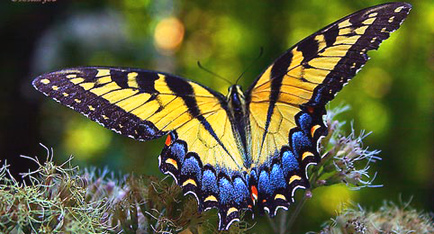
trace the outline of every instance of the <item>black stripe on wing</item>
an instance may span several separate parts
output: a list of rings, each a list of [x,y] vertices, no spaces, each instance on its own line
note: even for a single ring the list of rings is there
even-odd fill
[[[97,76],[98,72],[97,68],[76,68],[66,70],[58,71],[42,75],[36,78],[32,84],[36,89],[60,103],[67,106],[84,115],[90,119],[120,134],[131,137],[138,140],[149,140],[161,137],[168,133],[158,130],[152,122],[142,120],[135,115],[126,111],[118,106],[114,105],[107,100],[93,93],[86,91],[82,86],[74,84],[68,76],[74,76],[83,79],[83,82],[94,83],[93,88],[101,87],[103,84],[96,82],[100,77]],[[120,88],[128,86],[124,78],[123,74],[113,74],[117,71],[110,71],[111,78]],[[153,73],[149,72],[147,78],[148,82],[152,81]]]
[[[367,54],[368,51],[378,49],[382,41],[389,38],[390,34],[399,28],[411,9],[411,5],[406,3],[389,3],[365,9],[355,13],[339,21],[341,22],[349,19],[351,31],[348,35],[357,35],[356,29],[366,25],[362,23],[371,18],[375,18],[373,22],[360,37],[350,48],[346,54],[318,87],[314,90],[314,94],[307,105],[315,106],[320,105],[324,105],[328,102],[333,99],[337,92],[339,92],[342,88],[363,66],[367,62],[369,58]],[[316,34],[324,34],[327,45],[331,45],[339,42],[335,39],[338,37],[340,29],[334,24],[320,31]],[[299,44],[299,48],[302,52],[309,51],[312,44],[319,44],[311,41],[313,37]],[[305,52],[310,56],[311,52]]]
[[[191,116],[192,116],[198,120],[208,132],[219,144],[226,152],[229,156],[231,154],[224,145],[216,134],[210,123],[208,121],[203,115],[199,109],[196,99],[194,96],[194,92],[193,88],[186,80],[180,79],[176,77],[170,76],[166,76],[166,81],[168,86],[175,95],[181,97],[186,105]],[[227,105],[222,105],[222,108],[226,109],[225,106]],[[219,104],[224,104],[221,100]],[[220,127],[222,126],[217,126]]]

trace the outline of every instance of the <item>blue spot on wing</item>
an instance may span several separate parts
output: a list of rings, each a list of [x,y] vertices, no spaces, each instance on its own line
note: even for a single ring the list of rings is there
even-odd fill
[[[149,125],[153,123],[145,123],[147,122],[140,124],[139,123],[138,128],[139,134],[143,134],[147,136],[152,136],[156,135],[157,131],[158,130],[154,127],[151,127],[151,125]]]
[[[185,153],[186,155],[186,150],[184,145],[178,142],[174,142],[170,147],[171,153],[174,157],[175,156],[178,161],[182,163],[184,161]]]
[[[267,172],[266,171],[262,171],[259,176],[258,187],[259,193],[264,193],[262,194],[270,195],[273,193],[273,189],[269,179],[269,176]]]
[[[299,164],[295,156],[290,150],[287,150],[282,153],[282,166],[284,175],[287,176],[290,171],[294,171],[299,169]]]
[[[234,191],[233,186],[226,178],[221,178],[219,181],[219,189],[220,191],[219,196],[219,200],[220,200],[222,204],[227,204],[231,201],[233,200]]]
[[[189,176],[193,175],[200,183],[201,177],[196,175],[200,175],[201,170],[198,161],[193,157],[189,157],[191,158],[187,158],[184,162],[181,171],[181,175],[185,175]]]
[[[218,193],[217,179],[215,174],[210,170],[205,170],[202,177],[202,190],[206,192],[217,193]]]
[[[312,99],[313,102],[319,104],[323,103],[325,98],[323,97],[323,93],[326,93],[326,87],[322,85],[320,85],[319,87],[318,85],[317,92],[314,93],[315,96]]]
[[[284,176],[281,168],[280,165],[276,164],[274,164],[272,169],[270,173],[270,181],[273,188],[273,190],[279,189],[280,188],[284,188],[286,187],[285,178]]]
[[[310,126],[312,126],[312,119],[310,115],[306,113],[304,113],[299,116],[298,121],[301,129],[307,134],[309,134],[310,130]]]
[[[241,178],[237,177],[238,178],[235,178],[233,183],[234,191],[235,202],[238,204],[245,200],[250,196],[249,191],[244,182]]]
[[[294,152],[298,159],[300,157],[299,153],[303,150],[307,148],[312,148],[312,143],[310,140],[303,132],[299,131],[300,132],[294,132],[292,135],[292,146],[294,150]]]

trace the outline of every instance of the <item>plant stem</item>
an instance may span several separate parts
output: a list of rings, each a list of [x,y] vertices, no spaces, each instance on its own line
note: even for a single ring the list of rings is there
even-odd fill
[[[286,222],[285,221],[287,220],[288,214],[290,212],[283,212],[282,214],[281,212],[280,218],[279,233],[280,234],[284,234],[286,231],[286,224],[285,226]]]
[[[286,230],[280,230],[284,232],[280,232],[282,233],[289,233],[297,217],[306,201],[307,196],[305,191],[303,198],[298,202],[296,207],[295,208],[294,212],[291,213],[290,216],[289,220],[286,226]]]
[[[269,222],[271,227],[272,227],[274,233],[279,233],[278,230],[279,232],[278,228],[277,228],[275,223],[273,219],[267,214],[266,215],[266,216]]]

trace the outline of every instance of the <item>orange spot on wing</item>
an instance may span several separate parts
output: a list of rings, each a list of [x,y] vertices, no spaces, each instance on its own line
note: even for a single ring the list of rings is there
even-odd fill
[[[168,146],[172,143],[172,139],[170,134],[169,134],[166,139],[165,144],[167,146]]]
[[[174,166],[176,170],[177,168],[178,170],[178,165],[176,161],[177,160],[171,159],[173,158],[168,158],[165,162]]]
[[[314,137],[316,130],[320,128],[322,126],[318,125],[316,125],[312,127],[311,130],[311,136]]]
[[[312,107],[307,107],[307,111],[311,114],[315,113],[314,112],[314,108]]]
[[[258,196],[258,192],[256,186],[251,186],[251,198],[253,201],[257,200]]]

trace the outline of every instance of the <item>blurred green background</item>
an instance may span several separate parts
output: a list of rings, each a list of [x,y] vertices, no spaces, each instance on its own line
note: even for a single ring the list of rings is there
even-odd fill
[[[197,67],[197,60],[210,70],[233,81],[254,61],[240,82],[246,88],[259,73],[290,46],[324,26],[355,11],[384,2],[371,0],[301,1],[278,0],[268,1],[215,1],[197,0],[187,1],[167,0],[81,1],[53,0],[44,4],[15,1],[1,1],[0,6],[0,39],[2,43],[0,66],[0,158],[9,160],[14,175],[34,166],[26,160],[19,158],[20,154],[45,156],[45,151],[38,143],[54,148],[56,161],[63,162],[71,153],[75,158],[74,162],[82,166],[107,167],[116,172],[164,176],[159,172],[157,157],[163,146],[163,140],[141,143],[114,133],[44,96],[31,87],[31,80],[39,74],[68,67],[98,65],[136,67],[173,73],[199,82],[226,94],[228,84]],[[382,44],[379,52],[370,52],[371,60],[357,76],[337,97],[330,105],[349,104],[353,109],[340,117],[349,123],[353,120],[356,131],[364,130],[374,132],[363,142],[371,149],[380,149],[383,160],[375,165],[371,172],[379,171],[375,183],[385,185],[381,188],[369,188],[358,191],[350,191],[343,186],[333,186],[316,190],[297,221],[295,232],[318,231],[321,223],[334,216],[342,203],[355,202],[369,208],[378,207],[384,199],[408,201],[412,197],[412,205],[420,209],[433,210],[433,159],[434,13],[434,1],[411,1],[413,9],[401,28]],[[261,47],[265,49],[261,58],[255,61]]]

